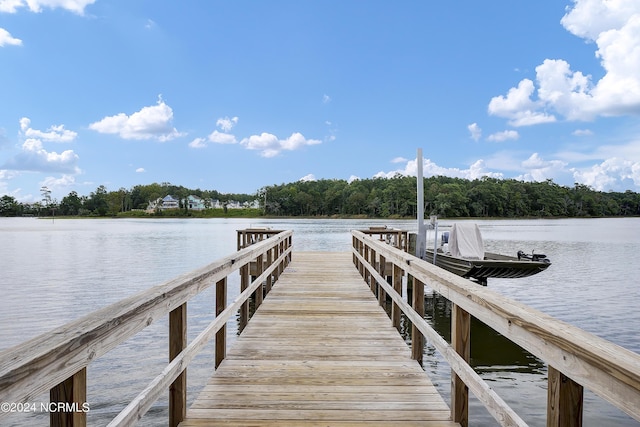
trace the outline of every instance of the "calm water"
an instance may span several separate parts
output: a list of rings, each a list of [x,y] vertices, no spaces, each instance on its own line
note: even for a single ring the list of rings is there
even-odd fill
[[[278,229],[294,229],[294,251],[315,250],[350,251],[349,230],[384,224],[416,231],[415,221],[319,220],[170,219],[166,220],[41,220],[29,218],[0,218],[0,351],[132,294],[204,265],[236,250],[236,230],[254,226],[267,226]],[[640,248],[640,219],[593,219],[589,220],[565,220],[479,221],[487,250],[509,254],[522,250],[546,253],[554,264],[546,271],[530,278],[490,280],[490,288],[636,352],[640,352],[640,338],[637,332],[640,325],[640,292],[636,289],[640,266],[636,261]],[[167,319],[162,319],[88,367],[89,425],[105,425],[162,370],[167,358]],[[546,396],[546,365],[479,324],[472,326],[472,362],[494,389],[532,426],[545,426]],[[640,425],[587,391],[585,395],[585,425]],[[194,338],[212,318],[213,290],[209,289],[189,304],[189,336]],[[189,368],[189,399],[193,400],[212,371],[213,348],[210,344]],[[449,366],[427,345],[423,364],[445,396],[449,395]],[[448,303],[427,291],[427,318],[446,336],[450,320]],[[48,425],[46,413],[5,417],[0,424],[10,426]],[[166,400],[160,400],[139,425],[167,425]],[[497,425],[477,401],[471,400],[471,425],[490,426]],[[238,278],[235,274],[230,280],[229,300],[237,295]],[[229,342],[235,338],[235,321],[229,325]],[[441,230],[451,222],[440,221]]]

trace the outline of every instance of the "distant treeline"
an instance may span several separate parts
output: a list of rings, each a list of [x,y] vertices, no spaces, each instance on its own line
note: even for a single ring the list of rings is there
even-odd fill
[[[560,186],[549,180],[542,182],[528,182],[487,178],[472,180],[439,176],[424,179],[425,214],[449,218],[462,217],[589,217],[612,216],[640,216],[640,194],[630,191],[622,193],[596,191],[585,185],[576,184],[572,187]],[[358,180],[349,183],[343,180],[326,180],[299,182],[266,187],[260,191],[266,195],[266,215],[301,216],[359,216],[389,218],[413,218],[417,215],[416,178],[399,175],[393,178],[381,178]]]
[[[220,216],[218,212],[202,212],[198,213],[189,211],[182,203],[179,209],[170,211],[156,212],[150,215],[143,212],[148,206],[149,202],[170,195],[180,199],[184,199],[191,194],[206,199],[214,199],[225,203],[230,200],[237,201],[241,203],[254,201],[257,195],[223,193],[213,190],[190,189],[164,182],[160,184],[137,185],[130,189],[121,188],[114,191],[108,191],[106,187],[102,185],[87,196],[80,196],[77,192],[73,191],[59,201],[51,198],[49,190],[44,186],[41,190],[43,200],[33,203],[18,203],[15,198],[6,195],[0,198],[0,216],[21,216],[25,215],[42,216],[149,216]],[[240,216],[245,212],[233,212],[229,209],[228,216]],[[253,210],[253,215],[259,215],[260,211]]]
[[[396,177],[356,180],[350,183],[344,180],[301,181],[264,187],[254,194],[227,194],[212,190],[191,189],[166,183],[135,186],[129,190],[122,188],[111,192],[101,185],[87,196],[80,196],[74,190],[59,201],[51,198],[49,189],[42,187],[43,201],[31,204],[21,203],[7,195],[0,198],[0,216],[34,215],[39,216],[148,216],[143,211],[151,201],[170,195],[180,199],[193,195],[206,199],[247,202],[259,199],[262,209],[242,213],[229,210],[228,215],[248,215],[326,217],[414,218],[417,213],[416,178],[397,175]],[[487,178],[472,180],[439,176],[424,179],[425,214],[449,218],[464,217],[500,217],[509,218],[532,217],[573,217],[640,216],[640,194],[635,192],[600,192],[580,183],[571,187],[561,186],[550,180],[542,182],[528,182]],[[192,212],[184,205],[177,210],[153,213],[162,216],[221,216],[220,212],[207,209],[203,212]]]

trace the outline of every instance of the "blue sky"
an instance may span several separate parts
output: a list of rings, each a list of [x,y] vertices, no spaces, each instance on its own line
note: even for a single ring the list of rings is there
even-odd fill
[[[41,200],[40,187],[47,186],[58,201],[72,190],[86,196],[102,184],[110,191],[155,182],[234,193],[253,193],[262,187],[305,179],[353,179],[416,173],[416,148],[423,148],[425,175],[445,175],[473,179],[485,176],[543,181],[549,178],[562,185],[585,184],[602,191],[640,191],[640,5],[637,0],[538,0],[529,2],[460,0],[455,2],[326,0],[322,1],[108,0],[0,0],[0,195],[8,194],[23,202]]]

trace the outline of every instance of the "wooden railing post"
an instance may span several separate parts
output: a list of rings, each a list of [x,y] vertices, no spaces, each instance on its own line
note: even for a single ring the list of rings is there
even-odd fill
[[[583,401],[583,387],[550,365],[549,364],[548,369],[547,427],[578,427],[582,426]]]
[[[381,253],[379,256],[379,267],[378,271],[380,275],[384,278],[386,278],[385,267],[386,269],[386,259]],[[378,290],[378,300],[380,305],[384,308],[386,303],[386,293],[383,287],[379,285]]]
[[[355,235],[352,235],[352,248],[357,249],[358,240],[357,239]],[[358,265],[357,257],[355,253],[355,252],[352,252],[352,261],[357,268]]]
[[[395,291],[402,297],[402,282],[403,272],[401,268],[394,263],[393,266],[393,287]],[[402,311],[398,305],[393,301],[392,308],[392,312],[391,317],[393,326],[401,333],[401,313]]]
[[[357,252],[358,252],[360,256],[364,257],[365,253],[364,252],[364,244],[363,242],[359,240],[357,244]],[[364,269],[363,262],[359,261],[358,264],[358,269],[360,276],[364,278]]]
[[[277,271],[277,276],[279,277],[282,273],[284,270],[285,264],[285,260],[282,260],[279,264]],[[285,242],[281,241],[278,246],[278,257],[282,255],[284,252]]]
[[[424,318],[424,284],[414,277],[413,280],[414,281],[412,303],[413,308],[421,318]],[[423,357],[424,337],[415,324],[412,327],[412,358],[418,361],[421,367],[423,363],[422,359]]]
[[[225,323],[215,335],[215,362],[214,367],[217,369],[226,356],[226,325]],[[215,314],[217,318],[224,310],[227,304],[227,279],[226,277],[216,282]]]
[[[371,264],[371,254],[369,246],[365,245],[364,248],[364,257],[365,261],[367,264]],[[371,275],[367,268],[363,267],[364,275],[364,279],[368,286],[371,288],[371,280],[370,282]]]
[[[86,402],[86,368],[83,368],[50,390],[50,405],[61,405],[50,409],[50,427],[82,427],[86,426],[86,412],[84,406]]]
[[[273,283],[273,274],[271,274],[266,278],[265,287],[265,294],[268,294],[271,290]],[[273,263],[273,253],[274,253],[273,249],[271,249],[267,251],[266,265],[270,267]]]
[[[468,365],[470,359],[470,331],[471,315],[456,304],[452,303],[451,324],[451,344],[453,348]],[[452,421],[459,423],[463,427],[468,427],[468,404],[469,392],[468,387],[458,375],[452,369],[451,378],[451,403]]]
[[[241,333],[243,331],[247,324],[249,316],[249,299],[242,304],[240,309],[240,313],[238,327],[238,333]],[[250,263],[248,263],[240,268],[240,293],[244,292],[248,288],[250,281]]]
[[[257,310],[262,303],[264,295],[263,292],[263,284],[261,283],[256,290],[254,294],[255,310]],[[263,273],[264,269],[264,255],[258,255],[256,262],[256,277],[259,277]]]
[[[169,313],[169,361],[173,360],[187,345],[187,303],[184,303]],[[186,413],[187,372],[185,368],[182,372],[169,387],[169,427],[175,427],[184,420]]]
[[[376,295],[377,297],[377,283],[373,275],[367,269],[368,281],[368,282],[372,291],[375,297]],[[377,255],[375,250],[373,248],[369,248],[369,256],[368,261],[371,266],[373,266],[374,270],[376,269],[376,259]]]
[[[286,240],[287,244],[285,249],[288,249],[292,247],[292,236],[289,236]],[[291,262],[292,256],[292,252],[289,252],[288,256],[286,258],[286,262],[285,267]]]

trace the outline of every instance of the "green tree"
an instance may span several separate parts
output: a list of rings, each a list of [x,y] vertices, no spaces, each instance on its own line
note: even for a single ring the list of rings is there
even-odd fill
[[[5,195],[0,198],[0,216],[8,217],[9,216],[16,216],[20,215],[22,211],[22,207],[13,196]]]
[[[71,191],[68,196],[63,197],[60,203],[60,213],[63,215],[70,215],[74,216],[79,214],[82,208],[82,199],[78,195],[76,191]]]
[[[85,207],[94,215],[105,216],[109,210],[109,205],[107,197],[108,192],[104,185],[100,185],[96,190],[97,191],[91,193],[85,203]]]

